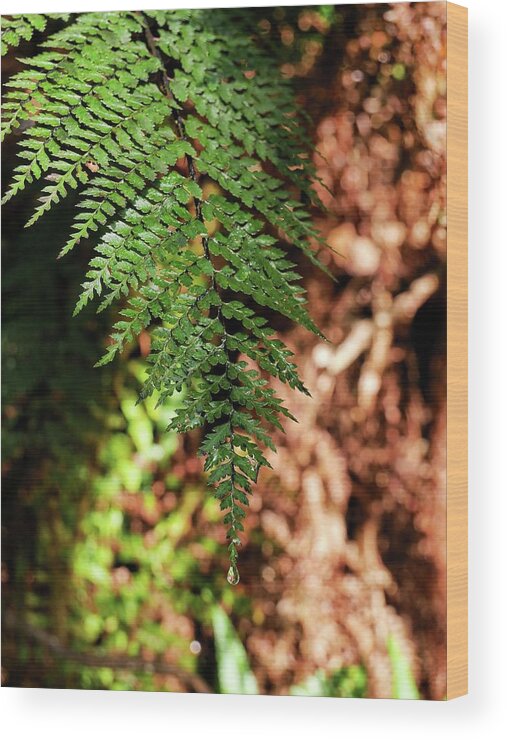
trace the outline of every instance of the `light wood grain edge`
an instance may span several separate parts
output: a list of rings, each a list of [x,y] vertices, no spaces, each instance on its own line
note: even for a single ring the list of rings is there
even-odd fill
[[[447,699],[455,698],[468,692],[468,437],[467,423],[468,411],[467,293],[468,185],[467,181],[468,171],[467,153],[468,143],[468,10],[447,2],[447,92],[448,114],[447,145],[447,207],[448,229],[447,243],[448,295],[447,322],[447,392],[448,396],[447,467]]]

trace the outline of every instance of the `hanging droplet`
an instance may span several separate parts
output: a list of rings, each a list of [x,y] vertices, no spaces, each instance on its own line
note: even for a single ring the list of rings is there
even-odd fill
[[[240,580],[240,575],[237,566],[234,564],[232,564],[229,569],[227,575],[227,580],[229,584],[234,585],[238,584]]]

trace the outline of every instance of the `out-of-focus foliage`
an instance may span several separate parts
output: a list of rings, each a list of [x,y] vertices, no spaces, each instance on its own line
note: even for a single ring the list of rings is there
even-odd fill
[[[255,677],[250,668],[246,651],[226,613],[217,604],[212,610],[212,621],[216,650],[218,681],[220,693],[227,694],[258,694],[258,687]]]
[[[206,480],[196,454],[202,438],[195,430],[178,439],[162,430],[174,408],[168,399],[157,410],[152,399],[135,403],[146,374],[149,339],[145,332],[126,346],[122,360],[95,371],[92,367],[109,324],[119,317],[111,307],[96,316],[87,305],[76,319],[71,317],[86,262],[94,255],[86,239],[69,259],[53,261],[73,217],[70,201],[41,220],[38,235],[22,228],[33,210],[36,193],[29,188],[3,211],[3,296],[4,426],[3,451],[3,680],[6,685],[175,691],[221,691],[219,633],[233,643],[236,660],[224,680],[242,682],[242,672],[252,673],[260,693],[348,696],[416,696],[439,699],[445,696],[445,302],[445,4],[436,3],[386,5],[264,9],[246,12],[250,24],[295,87],[300,105],[313,116],[319,195],[330,211],[314,214],[313,222],[332,248],[319,251],[336,281],[305,265],[304,279],[311,315],[330,341],[324,342],[280,317],[272,319],[277,333],[289,348],[313,399],[300,398],[271,381],[299,422],[277,437],[278,455],[263,450],[274,469],[261,473],[245,528],[241,583],[233,590],[224,582],[225,540],[216,501],[204,495]],[[299,262],[301,255],[273,231],[290,260]],[[10,143],[2,160],[8,176],[15,163]],[[4,59],[7,74],[20,71],[10,53]],[[32,41],[25,43],[21,55],[33,55]],[[222,631],[212,628],[218,613]]]
[[[224,610],[217,605],[212,609],[212,620],[216,649],[216,653],[219,688],[221,693],[252,694],[258,693],[258,687],[255,677],[250,668],[248,657],[243,645],[239,639],[230,620]],[[314,675],[307,677],[301,684],[290,687],[290,694],[294,696],[318,696],[352,698],[361,698],[366,696],[366,674],[362,666],[349,666],[326,676],[323,671],[317,671]],[[396,653],[396,661],[402,661],[402,654]],[[397,696],[394,698],[415,698],[404,696]],[[411,675],[408,669],[407,679]],[[405,665],[402,670],[407,670]]]
[[[52,229],[43,229],[35,239],[30,231],[18,233],[21,213],[15,212],[3,235],[8,246],[16,233],[15,249],[6,248],[3,257],[3,519],[4,615],[9,633],[16,636],[7,642],[3,654],[8,680],[19,685],[80,686],[84,688],[204,690],[189,677],[197,675],[200,651],[207,650],[211,671],[209,689],[215,688],[211,606],[220,601],[240,615],[246,608],[244,593],[231,594],[223,576],[224,565],[220,537],[220,514],[213,500],[204,496],[205,481],[195,456],[178,449],[177,434],[164,431],[175,409],[169,402],[157,407],[157,396],[136,403],[148,365],[137,347],[131,347],[132,357],[99,372],[93,368],[93,360],[109,316],[85,312],[72,319],[72,309],[79,286],[81,265],[60,260],[48,270],[46,245],[53,240]],[[150,666],[160,656],[178,672],[158,675]],[[107,666],[109,656],[127,668]],[[195,526],[203,526],[199,537]]]
[[[410,664],[406,656],[401,649],[395,637],[391,635],[388,639],[387,647],[391,662],[392,670],[392,679],[393,683],[392,690],[392,694],[393,698],[402,699],[419,699],[419,693],[411,669]]]
[[[317,671],[314,675],[310,676],[300,684],[292,687],[290,691],[291,695],[296,696],[317,696],[351,698],[364,698],[366,695],[366,671],[360,666],[349,666],[333,673],[327,677],[322,670]]]

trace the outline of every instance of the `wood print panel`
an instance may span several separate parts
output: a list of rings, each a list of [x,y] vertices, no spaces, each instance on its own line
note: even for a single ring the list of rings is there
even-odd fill
[[[3,682],[8,686],[442,700],[466,692],[466,11],[443,2],[393,2],[372,4],[126,11],[2,16],[3,514]]]

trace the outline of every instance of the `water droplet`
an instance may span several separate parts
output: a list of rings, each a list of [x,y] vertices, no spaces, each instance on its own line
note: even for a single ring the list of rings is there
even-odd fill
[[[240,577],[238,569],[235,565],[231,565],[228,571],[227,576],[227,580],[229,584],[233,585],[237,585],[240,581]]]

